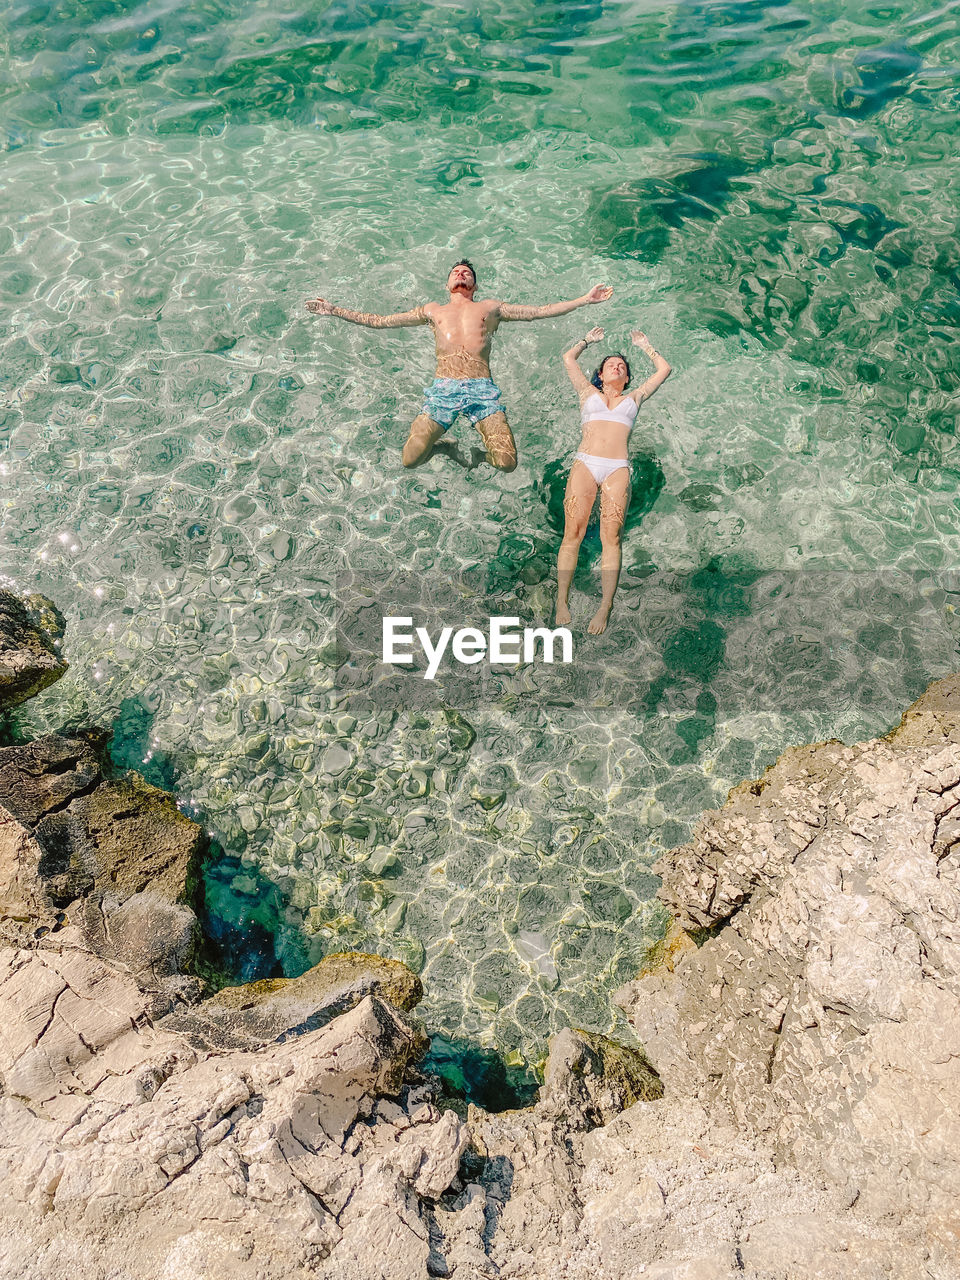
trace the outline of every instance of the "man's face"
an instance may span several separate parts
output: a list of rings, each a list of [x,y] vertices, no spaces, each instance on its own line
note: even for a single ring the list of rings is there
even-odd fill
[[[451,270],[448,277],[447,286],[448,290],[451,294],[456,292],[472,294],[476,286],[475,278],[470,268],[464,265],[458,265]]]

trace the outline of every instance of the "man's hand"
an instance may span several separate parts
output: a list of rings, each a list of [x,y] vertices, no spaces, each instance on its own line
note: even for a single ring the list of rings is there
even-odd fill
[[[602,341],[604,337],[604,330],[602,326],[594,326],[584,337],[584,341],[587,345]]]
[[[609,300],[612,296],[614,291],[611,286],[604,284],[597,284],[586,294],[584,300],[586,303],[595,304]]]
[[[324,315],[331,315],[333,311],[333,304],[321,298],[315,298],[306,302],[306,309],[313,314]]]

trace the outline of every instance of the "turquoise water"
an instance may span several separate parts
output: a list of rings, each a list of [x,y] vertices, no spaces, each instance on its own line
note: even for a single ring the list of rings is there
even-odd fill
[[[850,741],[887,729],[928,680],[957,668],[960,526],[956,421],[959,257],[956,146],[958,5],[581,3],[452,5],[86,3],[9,5],[1,17],[0,178],[0,570],[5,581],[53,595],[68,614],[70,674],[21,720],[32,732],[91,717],[117,723],[117,758],[177,787],[227,851],[209,879],[214,909],[246,930],[252,967],[274,948],[289,973],[344,945],[395,954],[423,971],[430,1024],[451,1038],[535,1056],[556,1025],[610,1026],[609,998],[661,926],[649,868],[729,786],[763,769],[787,744],[836,735]],[[546,619],[556,544],[557,483],[577,442],[576,405],[559,372],[559,351],[598,321],[616,348],[639,323],[676,372],[638,418],[636,501],[618,604],[608,634],[589,645],[582,633],[598,592],[596,535],[589,536],[572,601],[583,661],[610,667],[614,692],[547,701],[537,672],[485,686],[484,696],[396,709],[346,679],[335,625],[343,572],[364,575],[375,603],[389,602],[394,571],[448,583],[480,573],[496,611]],[[525,303],[578,296],[598,280],[616,286],[608,306],[500,331],[493,364],[519,441],[520,467],[508,477],[441,458],[407,474],[398,452],[432,368],[425,330],[367,331],[306,316],[302,300],[319,293],[345,305],[392,312],[437,295],[449,264],[464,253],[477,264],[482,291]]]

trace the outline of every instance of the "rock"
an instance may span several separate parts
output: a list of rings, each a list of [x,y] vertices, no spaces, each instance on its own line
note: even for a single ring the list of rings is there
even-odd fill
[[[651,1100],[663,1097],[663,1086],[642,1050],[619,1044],[601,1035],[568,1028],[558,1033],[551,1042],[541,1094],[541,1106],[547,1113],[563,1115],[572,1127],[588,1129],[610,1122],[625,1109],[641,1099]]]
[[[34,1246],[52,1231],[70,1229],[80,1241],[100,1239],[99,1256],[81,1270],[84,1277],[102,1277],[121,1268],[152,1279],[173,1274],[187,1238],[215,1268],[202,1274],[233,1275],[237,1258],[228,1241],[247,1240],[239,1257],[254,1260],[259,1276],[278,1277],[312,1269],[336,1246],[345,1265],[355,1256],[372,1276],[369,1244],[378,1241],[377,1266],[392,1258],[425,1267],[429,1231],[419,1197],[441,1195],[455,1174],[468,1135],[455,1115],[434,1113],[414,1123],[401,1105],[405,1128],[366,1122],[372,1097],[397,1091],[420,1037],[388,1006],[371,996],[324,1028],[261,1051],[197,1056],[175,1036],[136,1025],[137,1010],[124,995],[132,987],[89,956],[35,954],[5,956],[0,978],[0,1018],[14,1018],[0,1053],[6,1096],[0,1104],[0,1166],[3,1196],[16,1196],[37,1225]],[[43,1115],[26,1104],[44,1101]]]
[[[314,1029],[373,994],[406,1012],[422,999],[422,986],[418,977],[402,963],[374,955],[349,952],[328,956],[298,978],[263,980],[222,990],[192,1009],[173,1015],[164,1022],[166,1028],[187,1034],[192,1043],[215,1049],[260,1047],[283,1037]]]
[[[165,980],[189,971],[194,961],[199,941],[197,919],[192,909],[184,904],[171,903],[152,890],[131,895],[111,912],[103,914],[103,945],[97,947],[98,952],[120,958],[128,965],[142,986],[153,987]],[[88,921],[85,931],[89,939],[97,937],[94,922]]]
[[[11,592],[0,590],[0,711],[10,710],[46,688],[62,676],[69,666],[58,653],[58,642],[62,635],[62,615],[42,597],[31,597],[36,603],[34,610]],[[59,627],[59,632],[46,629],[50,624]]]
[[[92,790],[102,779],[96,739],[70,739],[56,735],[49,735],[39,740],[20,746],[0,748],[0,801],[15,817],[32,831],[49,812],[63,809],[71,800]]]
[[[58,913],[51,900],[39,871],[43,852],[28,830],[6,810],[0,807],[0,941],[19,945],[54,927],[58,921]]]
[[[888,736],[887,740],[896,743],[901,747],[924,747],[960,743],[960,722],[957,718],[957,708],[960,697],[960,674],[955,674],[934,682],[921,697],[905,711],[898,726]]]
[[[61,953],[50,950],[30,951],[7,949],[0,951],[0,1024],[5,1028],[0,1048],[0,1088],[3,1094],[38,1103],[48,1102],[58,1094],[82,1090],[76,1072],[102,1049],[129,1030],[145,1012],[145,1001],[135,983],[88,952],[70,949]]]
[[[722,812],[705,814],[691,842],[661,859],[665,898],[683,922],[712,927],[716,935],[676,959],[673,972],[650,973],[616,995],[669,1091],[730,1112],[743,1132],[755,1135],[807,1176],[821,1179],[865,1213],[942,1218],[960,1193],[960,1164],[951,1157],[960,1135],[960,911],[960,680],[952,677],[933,685],[886,738],[847,747],[831,742],[787,751],[758,782],[737,787]]]
[[[54,642],[60,642],[64,638],[66,630],[66,619],[54,601],[38,593],[33,593],[23,597],[23,603],[38,627]]]
[[[0,749],[0,807],[0,846],[0,939],[21,944],[38,932],[70,922],[82,930],[86,943],[98,956],[120,960],[146,987],[179,999],[186,990],[181,982],[168,983],[190,966],[200,940],[194,907],[200,863],[206,846],[203,830],[179,812],[173,798],[135,776],[118,780],[104,779],[100,762],[104,734],[74,739],[51,735],[26,745]],[[154,1004],[153,1017],[166,1011]]]
[[[457,1174],[461,1157],[470,1140],[469,1130],[460,1121],[453,1111],[446,1110],[439,1121],[408,1130],[401,1141],[407,1157],[411,1151],[416,1151],[416,1166],[407,1158],[406,1167],[414,1189],[421,1197],[436,1200],[446,1191]]]
[[[190,902],[194,898],[199,865],[205,843],[202,829],[178,810],[173,797],[143,781],[137,774],[124,779],[103,781],[93,790],[74,799],[67,807],[45,815],[33,831],[58,871],[68,879],[68,893],[91,877],[97,892],[112,892],[121,898],[148,890],[170,902]]]
[[[31,831],[46,854],[42,871],[55,897],[64,905],[94,888],[100,893],[109,892],[123,898],[146,889],[170,901],[188,901],[194,896],[199,861],[204,843],[202,829],[178,811],[173,796],[150,785],[136,774],[117,780],[104,779],[99,759],[102,739],[71,739],[50,735],[30,744],[0,749],[0,801]]]
[[[514,940],[514,945],[520,954],[551,986],[555,986],[559,980],[559,973],[547,940],[543,934],[526,930],[518,930]]]

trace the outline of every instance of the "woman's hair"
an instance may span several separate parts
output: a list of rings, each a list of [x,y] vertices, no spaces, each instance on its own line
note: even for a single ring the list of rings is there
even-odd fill
[[[604,356],[595,370],[590,380],[591,384],[602,390],[602,382],[601,375],[603,367],[607,360],[613,358],[618,358],[623,360],[626,367],[627,375],[627,380],[625,384],[625,389],[629,385],[631,377],[630,365],[625,356],[619,352],[614,352]]]

